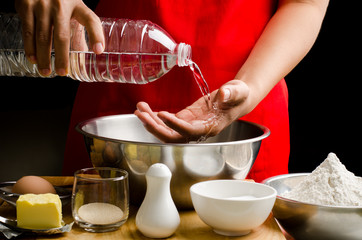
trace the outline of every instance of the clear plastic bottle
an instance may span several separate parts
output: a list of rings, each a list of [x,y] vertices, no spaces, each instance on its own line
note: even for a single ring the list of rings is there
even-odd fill
[[[175,66],[188,66],[192,64],[191,57],[191,46],[183,43],[177,44],[170,35],[157,25],[149,21],[143,20],[111,19],[101,18],[105,39],[105,49],[103,54],[97,55],[92,52],[90,47],[87,33],[84,27],[75,21],[71,21],[71,32],[69,60],[70,63],[68,76],[79,81],[94,82],[118,82],[125,83],[144,84],[154,81],[162,76]],[[23,45],[22,38],[21,22],[17,15],[9,14],[0,14],[0,76],[18,76],[41,77],[38,71],[37,66],[30,63],[26,58]],[[54,69],[54,51],[52,51],[51,57],[53,73],[48,77],[56,76]]]

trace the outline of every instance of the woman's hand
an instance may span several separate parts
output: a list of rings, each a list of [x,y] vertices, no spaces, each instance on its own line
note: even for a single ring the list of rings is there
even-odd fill
[[[233,80],[223,85],[219,90],[212,93],[211,98],[216,110],[208,108],[203,97],[187,108],[175,114],[164,112],[154,113],[146,103],[139,103],[135,113],[150,132],[163,141],[168,142],[184,142],[201,139],[215,135],[235,120],[250,112],[286,74],[290,72],[294,67],[307,53],[314,43],[320,29],[329,0],[313,0],[309,1],[287,0],[280,0],[277,11],[267,25],[245,62],[234,77],[239,80]]]
[[[233,80],[223,85],[220,89],[211,93],[211,106],[209,106],[208,101],[203,97],[199,99],[190,106],[175,114],[163,111],[157,113],[153,112],[149,105],[144,102],[137,103],[137,109],[135,113],[144,124],[147,130],[164,142],[182,142],[197,141],[205,139],[210,136],[214,136],[220,132],[235,120],[251,111],[254,107],[249,100],[250,99],[249,88],[243,81],[237,80]]]
[[[104,38],[101,23],[97,15],[80,0],[15,0],[15,7],[22,22],[22,31],[25,52],[27,57],[33,64],[37,63],[40,74],[46,76],[51,74],[51,57],[52,44],[54,44],[55,56],[55,70],[58,75],[63,76],[68,75],[69,57],[70,31],[70,20],[73,18],[86,27],[93,50],[96,54],[102,53],[104,49]]]

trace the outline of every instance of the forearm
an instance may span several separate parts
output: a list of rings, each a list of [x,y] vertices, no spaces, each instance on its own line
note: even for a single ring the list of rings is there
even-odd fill
[[[281,0],[278,9],[266,27],[249,56],[247,60],[235,77],[245,82],[250,88],[249,104],[251,108],[255,107],[281,79],[287,75],[301,60],[306,55],[313,45],[319,32],[325,13],[328,4],[328,0],[305,1],[291,0]]]

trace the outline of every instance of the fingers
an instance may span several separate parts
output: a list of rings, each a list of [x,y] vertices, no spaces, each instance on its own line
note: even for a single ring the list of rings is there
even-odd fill
[[[101,22],[94,12],[92,12],[81,0],[74,0],[70,1],[60,0],[55,1],[51,0],[15,0],[15,7],[22,21],[22,32],[25,52],[28,59],[33,64],[37,63],[40,75],[47,76],[52,73],[51,58],[52,45],[54,42],[55,60],[55,70],[58,75],[63,76],[68,75],[69,61],[70,29],[70,20],[73,16],[87,29],[92,47],[95,53],[99,54],[103,52],[105,44]]]
[[[143,122],[146,129],[157,138],[163,142],[184,142],[183,137],[176,132],[169,128],[163,124],[159,124],[151,117],[149,113],[141,112],[139,110],[135,110],[135,115]]]
[[[165,142],[186,142],[185,138],[162,122],[162,120],[158,118],[156,113],[153,112],[147,103],[141,102],[137,104],[137,110],[135,111],[135,115],[142,121],[146,129],[156,137],[162,141]]]
[[[64,37],[63,39],[64,34],[67,34],[67,30],[61,33],[61,29],[60,29],[55,26],[54,30],[55,28],[54,34],[60,34],[56,36],[58,37],[54,37],[54,42],[55,56],[55,67],[56,73],[60,76],[65,76],[68,74],[69,68],[69,38],[65,39]]]
[[[51,75],[51,59],[52,37],[52,26],[51,13],[47,10],[50,6],[44,2],[38,3],[35,13],[36,17],[35,24],[36,22],[35,30],[36,34],[35,38],[36,44],[35,43],[36,49],[36,53],[37,59],[38,69],[41,75],[46,76]]]
[[[167,112],[163,112],[157,113],[153,112],[147,103],[141,102],[137,104],[137,109],[134,114],[142,121],[146,129],[155,136],[159,139],[164,142],[183,143],[202,138],[210,135],[211,133],[212,124],[207,122],[203,120],[194,119],[194,117],[191,117],[192,113],[187,109],[180,112],[176,115]],[[180,118],[179,114],[183,115],[187,120]],[[180,113],[185,112],[182,114]]]
[[[69,62],[70,33],[70,20],[73,13],[73,16],[78,22],[86,27],[91,43],[91,44],[96,46],[92,48],[97,55],[103,52],[104,41],[103,30],[101,23],[99,19],[94,12],[90,9],[81,1],[74,6],[69,6],[65,4],[58,6],[58,11],[55,15],[54,20],[54,34],[55,62],[55,66],[57,74],[61,76],[64,76],[68,74]],[[66,11],[73,8],[73,11]]]
[[[30,7],[23,7],[21,12],[20,10],[19,13],[19,17],[21,18],[22,24],[22,33],[24,48],[26,55],[28,59],[32,64],[36,64],[36,59],[35,38],[35,27],[34,16],[32,12],[32,8]]]
[[[56,15],[54,23],[54,38],[55,60],[55,69],[57,74],[61,76],[65,76],[68,74],[69,62],[69,57],[70,35],[70,17],[69,15],[65,13],[61,12]]]
[[[191,121],[190,122],[178,117],[178,115],[174,116],[176,115],[163,111],[158,114],[159,118],[170,128],[176,131],[181,135],[190,140],[196,140],[200,138],[200,136],[206,135],[209,131],[208,127],[210,126],[208,122],[204,120],[195,119]],[[188,110],[183,110],[186,111]]]
[[[211,94],[214,104],[217,108],[210,109],[207,103],[201,98],[188,107],[175,114],[163,111],[156,114],[151,109],[147,103],[139,103],[137,106],[138,109],[135,113],[144,124],[147,130],[163,141],[168,142],[187,142],[193,140],[199,141],[201,139],[205,139],[211,136],[215,136],[231,123],[247,113],[251,111],[249,96],[249,87],[243,82],[239,80],[233,80],[223,85],[219,90],[214,90]]]
[[[147,118],[146,119],[142,118],[142,120],[146,120],[147,123],[147,121],[148,115],[155,123],[161,125],[166,126],[162,121],[162,120],[157,117],[157,113],[153,112],[149,105],[147,103],[143,102],[139,102],[137,105],[137,110],[139,110],[139,112],[144,114],[144,116],[147,116]]]
[[[97,54],[101,54],[104,50],[105,43],[104,41],[103,28],[100,20],[98,16],[92,11],[82,2],[82,3],[77,6],[74,11],[73,16],[79,23],[86,27],[90,41],[90,45],[92,48],[93,52]]]

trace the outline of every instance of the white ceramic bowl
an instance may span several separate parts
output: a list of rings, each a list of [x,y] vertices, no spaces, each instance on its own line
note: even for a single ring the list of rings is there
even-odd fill
[[[208,225],[213,228],[216,233],[228,236],[239,236],[248,234],[253,229],[261,225],[268,217],[273,207],[277,194],[276,190],[269,186],[263,184],[239,180],[212,180],[198,183],[191,186],[190,190],[192,202],[196,212],[203,221]]]

